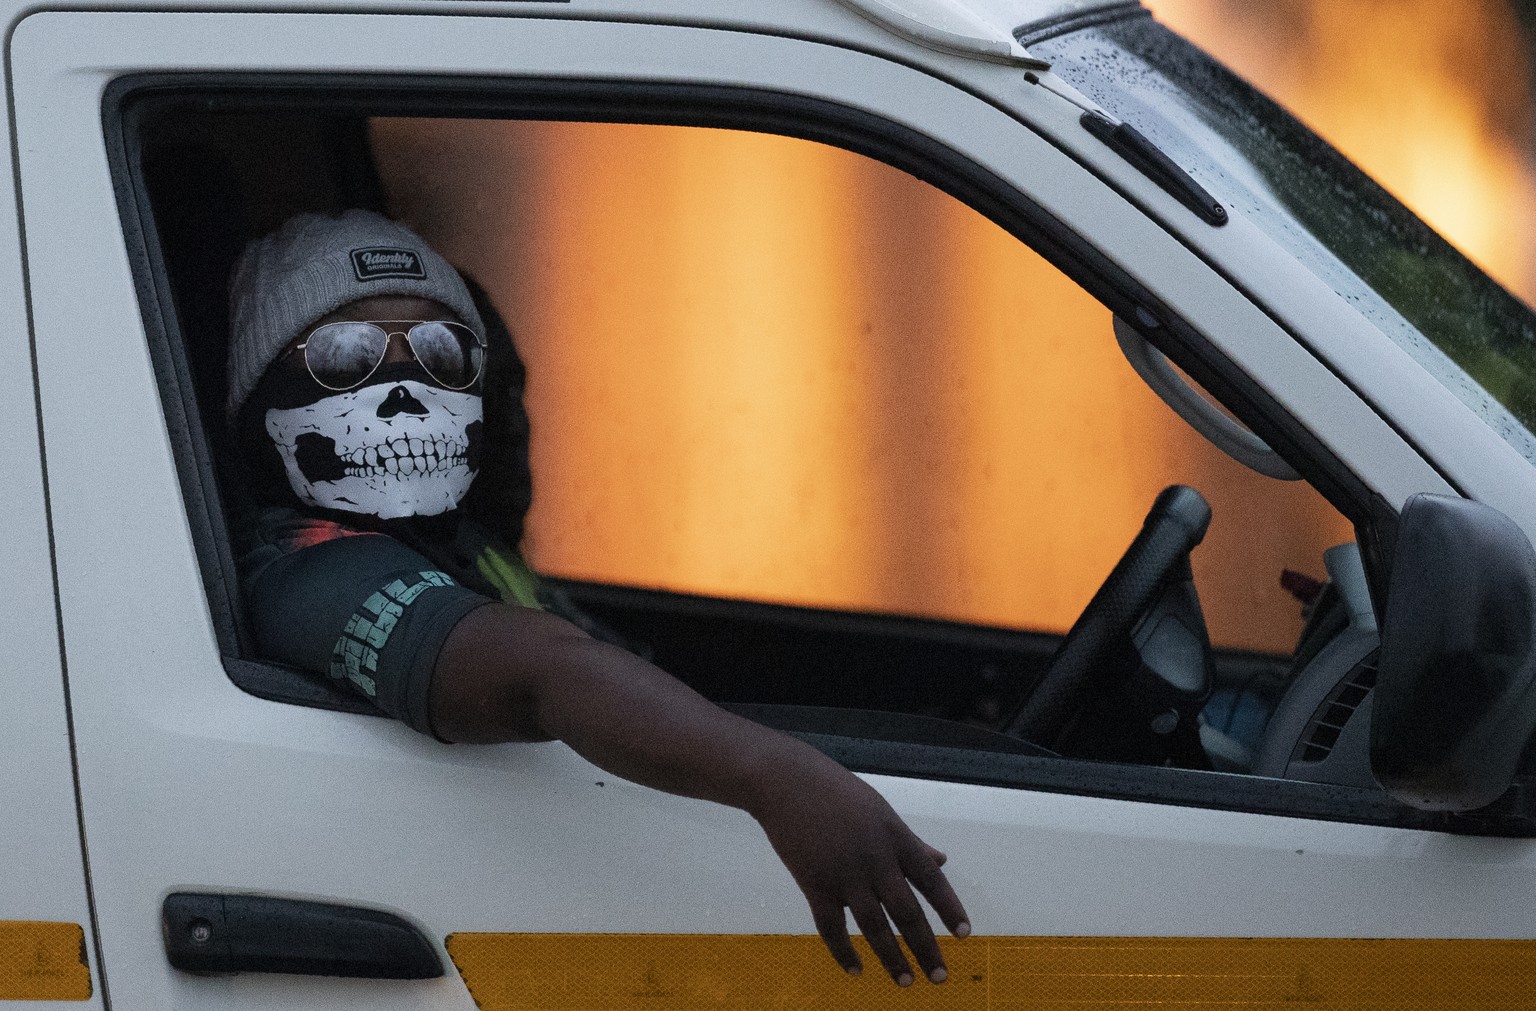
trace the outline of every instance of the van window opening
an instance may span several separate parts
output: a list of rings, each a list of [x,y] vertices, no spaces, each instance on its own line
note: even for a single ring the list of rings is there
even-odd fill
[[[171,102],[145,123],[144,174],[181,332],[206,424],[221,396],[220,346],[196,335],[220,332],[225,259],[296,211],[366,206],[400,217],[487,289],[529,366],[534,498],[523,546],[544,580],[707,697],[779,729],[837,738],[836,759],[861,770],[1392,824],[1419,817],[1364,790],[1330,794],[1278,770],[1252,790],[1243,778],[1051,756],[996,729],[1117,558],[1164,484],[1192,483],[1210,495],[1218,520],[1194,559],[1222,695],[1206,713],[1224,730],[1257,735],[1295,667],[1304,610],[1285,571],[1320,577],[1322,548],[1353,539],[1349,520],[1307,483],[1278,483],[1247,472],[1186,428],[1136,377],[1115,346],[1106,302],[1145,297],[1033,216],[966,169],[961,154],[899,149],[899,135],[847,142],[883,160],[785,133],[640,123],[358,115],[325,106],[270,108],[259,99],[209,111]],[[226,650],[225,670],[244,690],[279,701],[356,711],[368,708],[298,672]],[[1278,432],[1295,455],[1306,445],[1268,405],[1200,362],[1194,375],[1257,431]],[[1338,503],[1359,510],[1358,490],[1323,447],[1291,458]],[[225,507],[238,509],[240,477],[211,429]],[[1031,248],[1036,239],[1077,281]]]

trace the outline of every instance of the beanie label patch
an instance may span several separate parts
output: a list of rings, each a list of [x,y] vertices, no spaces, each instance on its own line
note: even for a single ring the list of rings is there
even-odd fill
[[[357,281],[367,281],[384,278],[407,278],[426,279],[426,272],[420,256],[412,250],[387,247],[370,247],[351,251],[351,259]]]

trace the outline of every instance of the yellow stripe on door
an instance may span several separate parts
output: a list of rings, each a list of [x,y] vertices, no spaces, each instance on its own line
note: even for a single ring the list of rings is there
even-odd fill
[[[87,1001],[91,996],[91,980],[84,947],[84,930],[79,924],[0,920],[0,1000]]]
[[[519,934],[459,933],[447,937],[447,949],[481,1011],[821,1011],[828,1009],[951,1009],[973,1011],[1052,1009],[1164,1011],[1219,1009],[1313,1011],[1509,1011],[1536,1007],[1536,941],[972,937],[963,941],[941,939],[950,979],[937,987],[922,980],[901,991],[885,975],[861,938],[854,939],[866,966],[860,979],[843,975],[815,936],[751,935]]]

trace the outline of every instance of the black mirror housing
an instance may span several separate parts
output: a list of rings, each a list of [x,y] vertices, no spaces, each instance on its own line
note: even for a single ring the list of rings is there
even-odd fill
[[[1523,531],[1499,511],[1467,499],[1422,494],[1411,497],[1402,511],[1387,598],[1371,731],[1371,767],[1376,780],[1392,797],[1420,809],[1465,812],[1489,806],[1510,787],[1536,724],[1536,554]]]

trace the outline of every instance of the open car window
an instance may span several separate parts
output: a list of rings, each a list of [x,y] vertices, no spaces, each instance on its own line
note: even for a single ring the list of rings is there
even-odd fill
[[[940,188],[879,160],[832,145],[772,133],[691,126],[333,113],[319,108],[202,111],[178,105],[140,125],[144,187],[155,214],[158,252],[204,419],[221,417],[224,276],[240,246],[297,211],[372,206],[409,223],[480,287],[527,367],[523,413],[493,425],[507,459],[525,462],[532,486],[499,488],[487,521],[514,540],[554,590],[709,698],[811,739],[855,769],[1397,824],[1416,817],[1375,790],[1363,761],[1369,711],[1361,702],[1375,641],[1353,524],[1309,484],[1263,478],[1232,461],[1166,409],[1121,356],[1106,305],[1024,241]],[[1132,622],[1141,652],[1098,655],[1071,708],[1046,734],[1019,730],[1067,635],[1132,542],[1161,491],[1177,484],[1199,490],[1214,514],[1186,574],[1167,558],[1168,584]],[[226,576],[233,617],[226,668],[242,688],[282,701],[366,711],[367,705],[314,678],[266,663],[240,639],[240,603]],[[240,505],[239,459],[216,425],[206,433],[226,514]],[[1204,669],[1170,724],[1157,687]],[[226,543],[205,571],[231,573]],[[1182,744],[1168,748],[1157,737],[1176,724]]]

